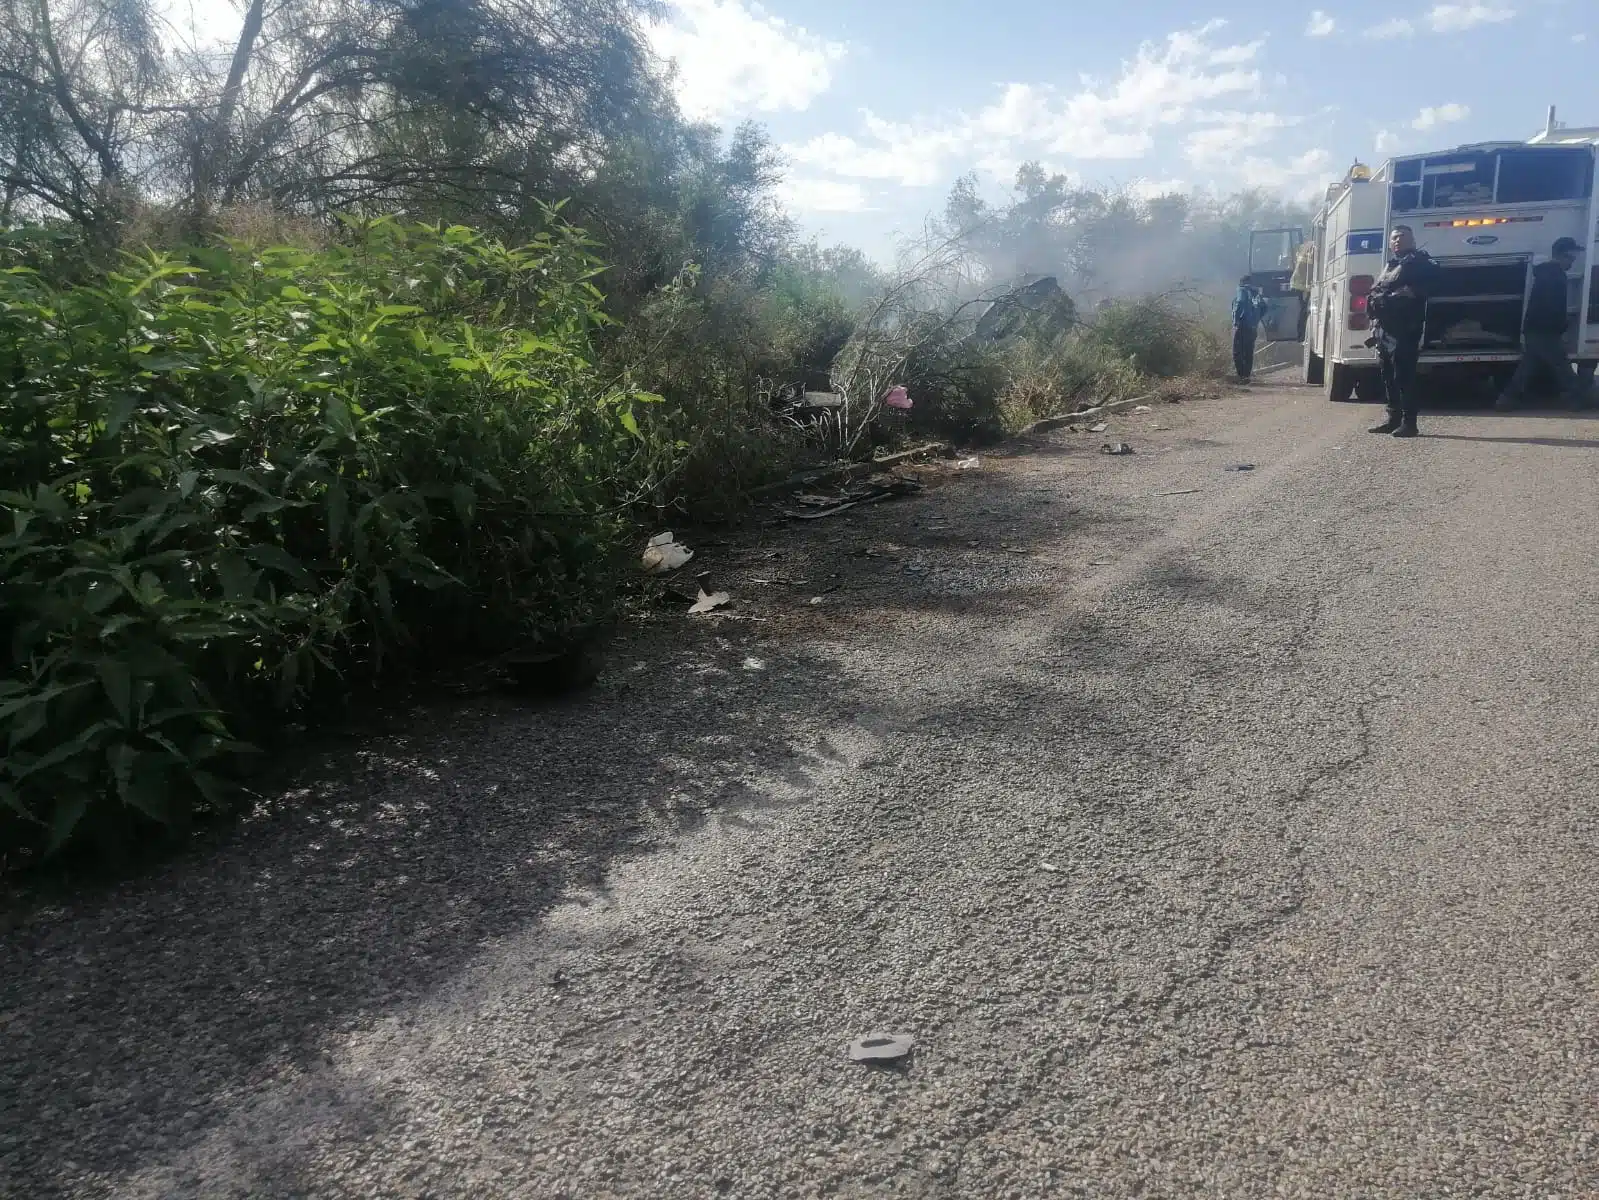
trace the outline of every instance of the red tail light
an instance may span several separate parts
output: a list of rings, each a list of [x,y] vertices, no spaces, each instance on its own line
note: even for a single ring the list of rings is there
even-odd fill
[[[1351,330],[1362,331],[1369,328],[1369,294],[1374,283],[1373,277],[1368,275],[1352,276],[1349,282],[1349,315],[1348,326]]]

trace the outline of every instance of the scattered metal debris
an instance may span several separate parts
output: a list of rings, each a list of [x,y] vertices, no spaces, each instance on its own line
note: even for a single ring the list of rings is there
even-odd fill
[[[1183,489],[1160,492],[1156,495],[1166,497],[1196,494],[1201,490],[1196,488]]]
[[[1088,428],[1088,432],[1093,433],[1101,433],[1106,432],[1108,428],[1108,423],[1102,422]]]
[[[1256,469],[1255,463],[1242,463],[1225,468],[1230,471],[1243,472],[1252,471]]]
[[[798,493],[793,498],[794,507],[779,510],[792,519],[811,520],[831,516],[865,504],[873,503],[894,497],[915,494],[923,489],[919,481],[892,474],[884,474],[851,484],[835,495],[822,495],[814,493]]]
[[[911,1053],[915,1041],[912,1035],[880,1033],[872,1033],[858,1039],[851,1043],[848,1049],[850,1059],[855,1062],[890,1062],[902,1059]]]
[[[980,468],[980,458],[976,455],[957,461],[955,465],[956,469],[961,470],[968,470]]]
[[[702,587],[695,601],[688,611],[690,615],[695,615],[707,613],[724,606],[730,603],[730,595],[725,592],[708,593]]]
[[[1133,449],[1128,443],[1122,442],[1108,443],[1101,447],[1101,452],[1107,454],[1121,456],[1130,455],[1134,453]]]
[[[1138,405],[1131,410],[1135,414],[1146,414],[1153,411],[1150,405]]]
[[[659,574],[677,570],[686,564],[694,556],[694,551],[682,544],[675,542],[673,533],[665,532],[650,538],[642,557],[642,567],[648,573]]]
[[[1048,873],[1062,873],[1062,868],[1050,862],[1044,861],[1039,863],[1039,870]]]

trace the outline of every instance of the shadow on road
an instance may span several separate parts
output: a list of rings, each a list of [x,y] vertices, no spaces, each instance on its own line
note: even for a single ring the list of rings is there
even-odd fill
[[[1192,645],[1163,642],[1158,651],[1116,645],[1083,620],[1056,620],[1035,661],[974,694],[963,681],[982,664],[981,630],[1024,612],[1045,622],[1062,574],[1089,567],[1060,561],[1061,544],[1131,548],[1156,528],[1107,498],[1078,499],[1024,468],[956,482],[960,490],[864,511],[857,517],[734,537],[700,558],[735,595],[737,620],[701,623],[670,612],[615,650],[601,687],[566,704],[532,707],[498,697],[412,710],[359,750],[318,758],[245,824],[144,879],[77,895],[20,898],[0,919],[0,1028],[8,1047],[0,1072],[0,1179],[29,1197],[83,1195],[84,1176],[108,1180],[177,1160],[276,1080],[314,1077],[341,1036],[414,1009],[506,939],[536,927],[557,904],[601,893],[614,862],[659,851],[721,805],[746,803],[750,788],[784,780],[797,789],[839,761],[818,733],[874,711],[906,725],[979,730],[1026,753],[1068,728],[1091,728],[1114,740],[1145,722],[1136,680],[1213,679],[1240,669],[1231,649],[1194,628]],[[952,644],[969,643],[922,696],[903,694],[841,651],[913,620],[950,630]],[[1293,600],[1168,557],[1146,571],[1154,595],[1183,596],[1196,612],[1289,610]],[[308,1168],[291,1138],[254,1169],[284,1177]],[[1073,691],[1075,671],[1125,681],[1088,708]],[[369,1096],[354,1120],[389,1129],[385,1097]]]
[[[1447,440],[1469,442],[1488,443],[1582,449],[1589,450],[1599,449],[1599,439],[1570,439],[1539,437],[1510,437],[1440,433],[1424,430],[1423,437],[1435,440]]]

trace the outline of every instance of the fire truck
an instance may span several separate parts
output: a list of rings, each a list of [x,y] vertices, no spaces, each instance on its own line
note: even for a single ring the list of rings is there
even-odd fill
[[[1279,251],[1304,259],[1289,288],[1279,255],[1268,322],[1269,337],[1303,341],[1303,380],[1321,385],[1330,401],[1381,397],[1367,296],[1386,262],[1387,233],[1397,224],[1410,225],[1419,244],[1441,267],[1439,286],[1427,302],[1419,363],[1420,372],[1486,378],[1501,387],[1519,358],[1522,319],[1530,288],[1532,266],[1547,258],[1556,239],[1570,236],[1585,250],[1568,279],[1568,352],[1589,377],[1599,356],[1599,212],[1596,208],[1599,127],[1568,128],[1557,123],[1551,107],[1545,129],[1526,141],[1480,143],[1389,159],[1374,173],[1357,163],[1343,179],[1330,186],[1313,221],[1306,249],[1291,230],[1258,231],[1266,256]]]

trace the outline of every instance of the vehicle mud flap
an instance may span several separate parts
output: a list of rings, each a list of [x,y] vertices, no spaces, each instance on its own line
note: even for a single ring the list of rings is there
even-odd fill
[[[1346,403],[1352,398],[1356,382],[1356,372],[1349,365],[1334,362],[1326,364],[1324,372],[1324,389],[1327,399],[1334,403]]]

